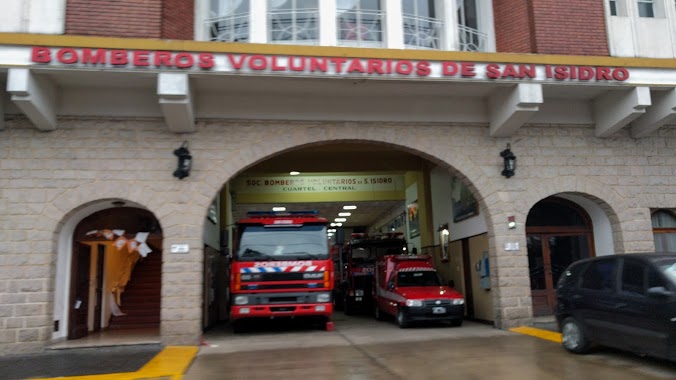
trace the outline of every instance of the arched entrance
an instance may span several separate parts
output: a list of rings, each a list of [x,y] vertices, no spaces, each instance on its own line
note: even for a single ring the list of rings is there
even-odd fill
[[[70,263],[71,273],[67,300],[68,319],[67,338],[70,340],[82,338],[93,332],[104,330],[122,330],[142,328],[158,330],[160,321],[161,275],[162,255],[162,233],[157,220],[149,211],[133,207],[124,207],[124,202],[118,201],[115,207],[96,212],[83,219],[77,226],[73,234],[72,257]]]
[[[529,212],[526,224],[527,243],[533,311],[533,316],[543,316],[553,314],[556,301],[555,286],[561,274],[570,263],[583,258],[594,256],[593,231],[591,220],[587,213],[573,202],[556,197],[549,197],[537,203]]]

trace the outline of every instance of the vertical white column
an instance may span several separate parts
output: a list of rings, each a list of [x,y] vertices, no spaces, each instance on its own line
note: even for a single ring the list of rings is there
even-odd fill
[[[477,1],[478,25],[479,31],[485,33],[487,36],[486,44],[485,48],[487,52],[496,52],[496,47],[495,32],[493,10],[493,2],[485,2]]]
[[[199,41],[203,41],[208,39],[208,34],[206,30],[205,21],[209,16],[209,0],[196,0],[194,4],[194,36],[195,40]]]
[[[268,42],[268,1],[266,0],[250,0],[250,43],[264,43]]]
[[[386,48],[397,49],[404,49],[403,27],[402,0],[384,0],[385,8],[384,7],[385,14],[385,21],[384,40]]]
[[[459,50],[458,41],[458,30],[457,7],[456,0],[437,0],[436,3],[437,6],[438,16],[443,22],[443,27],[441,33],[441,50],[448,51],[455,51]]]
[[[337,46],[337,0],[318,0],[319,4],[319,12],[320,46]]]

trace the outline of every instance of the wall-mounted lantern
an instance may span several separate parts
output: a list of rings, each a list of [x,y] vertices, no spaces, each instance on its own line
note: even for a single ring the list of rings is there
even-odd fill
[[[182,145],[182,146],[174,150],[174,154],[178,157],[177,169],[174,171],[173,176],[182,179],[188,176],[190,172],[192,163],[192,158],[188,149],[188,144],[186,140]]]
[[[516,156],[512,153],[511,149],[511,145],[508,143],[505,150],[501,151],[499,155],[503,158],[504,164],[504,168],[501,174],[506,177],[509,178],[515,174],[516,164]]]

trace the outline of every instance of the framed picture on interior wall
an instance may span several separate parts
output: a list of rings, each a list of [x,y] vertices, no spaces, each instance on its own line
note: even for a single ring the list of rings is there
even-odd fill
[[[409,230],[409,238],[414,238],[420,235],[419,226],[419,217],[418,202],[417,200],[407,205],[407,214]]]
[[[451,195],[453,214],[453,221],[458,222],[479,214],[479,209],[478,202],[468,188],[457,177],[453,177],[451,184]]]

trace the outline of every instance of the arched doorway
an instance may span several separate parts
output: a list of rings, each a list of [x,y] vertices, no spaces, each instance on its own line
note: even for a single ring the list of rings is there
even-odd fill
[[[533,311],[533,316],[544,316],[553,314],[556,301],[555,286],[561,274],[569,264],[580,259],[594,256],[593,241],[593,229],[591,220],[585,211],[574,203],[557,197],[549,197],[537,203],[529,213],[526,224],[527,243]]]
[[[157,220],[151,212],[136,207],[123,207],[125,202],[117,201],[115,207],[96,212],[83,219],[74,230],[67,308],[68,312],[67,338],[71,340],[85,337],[91,332],[137,328],[158,329],[160,321],[161,276],[162,254],[162,233]]]

